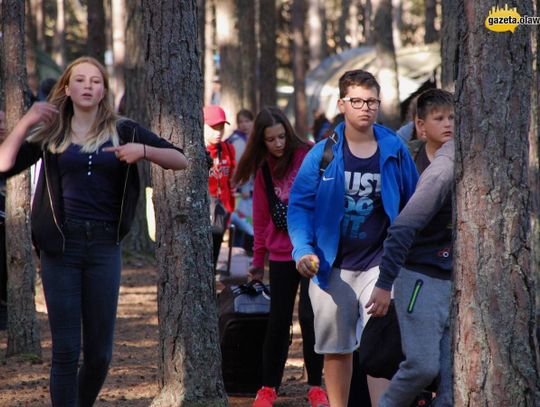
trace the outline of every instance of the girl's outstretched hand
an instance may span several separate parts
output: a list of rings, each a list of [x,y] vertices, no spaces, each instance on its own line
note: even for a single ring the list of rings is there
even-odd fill
[[[129,164],[134,163],[144,158],[145,152],[145,145],[138,143],[129,143],[114,147],[104,147],[101,151],[108,152],[113,152],[119,160],[124,161]]]
[[[56,107],[52,104],[45,102],[35,102],[26,113],[22,118],[26,123],[27,127],[31,127],[41,122],[49,122],[59,113]]]

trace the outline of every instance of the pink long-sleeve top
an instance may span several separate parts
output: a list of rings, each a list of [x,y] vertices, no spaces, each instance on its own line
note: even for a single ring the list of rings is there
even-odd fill
[[[287,233],[276,228],[271,218],[263,173],[259,167],[256,174],[254,183],[253,198],[254,251],[252,266],[258,268],[263,268],[266,254],[267,252],[270,260],[277,261],[292,261],[292,245],[289,237]],[[290,168],[286,174],[282,179],[276,179],[273,174],[276,159],[272,156],[267,159],[272,177],[275,193],[284,203],[288,203],[290,189],[297,174],[301,164],[308,151],[308,148],[298,148],[295,152]]]

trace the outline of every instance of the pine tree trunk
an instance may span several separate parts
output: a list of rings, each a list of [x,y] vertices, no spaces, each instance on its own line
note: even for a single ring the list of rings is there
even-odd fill
[[[338,21],[338,32],[337,34],[339,47],[341,52],[349,48],[349,45],[346,40],[347,34],[347,21],[349,17],[349,10],[351,6],[351,0],[341,0],[341,14]]]
[[[277,67],[276,44],[276,25],[277,17],[276,0],[260,0],[259,11],[259,39],[260,43],[259,74],[260,78],[259,85],[259,104],[261,107],[266,106],[274,106],[277,102],[277,79],[276,75]]]
[[[355,48],[360,45],[360,41],[362,36],[360,28],[360,22],[361,14],[360,16],[361,4],[361,0],[353,0],[352,4],[351,4],[349,21],[350,21],[351,48]]]
[[[121,113],[145,126],[149,126],[148,109],[144,85],[146,77],[146,69],[144,57],[144,47],[140,45],[144,43],[145,35],[142,6],[140,1],[127,1],[126,6],[126,48],[131,51],[125,55],[124,76],[129,79],[125,84],[124,105]],[[146,208],[145,190],[151,183],[150,166],[148,162],[138,162],[138,166],[140,182],[140,192],[134,221],[130,231],[123,241],[123,250],[126,258],[137,260],[140,256],[144,258],[154,254],[154,243],[150,238],[148,231]]]
[[[531,155],[533,158],[531,163],[535,164],[531,166],[532,170],[535,174],[532,179],[533,186],[532,191],[535,197],[534,204],[532,208],[533,214],[533,234],[535,254],[532,259],[533,265],[538,268],[533,268],[536,278],[536,338],[538,342],[537,346],[540,351],[540,272],[537,270],[540,265],[540,53],[538,52],[540,45],[540,27],[536,25],[536,47],[533,54],[537,56],[534,62],[536,67],[533,86],[536,98],[531,115],[536,125],[536,132],[531,134],[532,140],[530,144],[533,151]],[[540,14],[540,0],[536,0],[535,15]]]
[[[44,19],[43,0],[31,0],[30,2],[32,9],[32,14],[34,18],[36,41],[37,49],[44,51],[45,49],[44,41],[45,35],[44,23]]]
[[[373,13],[374,8],[373,1],[377,4],[379,0],[365,0],[365,5],[363,9],[363,22],[364,34],[366,45],[374,45],[373,24],[372,25],[374,12]]]
[[[532,273],[537,276],[536,285],[536,320],[537,338],[539,342],[538,347],[540,352],[540,288],[540,253],[540,120],[538,115],[540,114],[540,55],[538,51],[540,46],[540,27],[536,26],[535,34],[532,38],[536,41],[532,52],[536,57],[534,61],[535,68],[533,72],[533,97],[531,105],[531,114],[532,124],[529,137],[530,143],[530,171],[529,178],[533,201],[532,210],[532,246],[533,250],[532,263]],[[540,14],[540,0],[535,0],[535,15]]]
[[[208,87],[207,86],[207,79],[206,75],[207,69],[207,64],[206,60],[207,56],[206,51],[207,51],[206,42],[206,20],[207,16],[206,11],[206,7],[209,2],[205,0],[197,0],[197,9],[198,29],[197,38],[198,42],[198,46],[201,51],[201,59],[200,63],[201,69],[201,74],[203,78],[203,84],[204,86],[203,91],[204,99],[203,97],[204,104],[206,104]]]
[[[402,33],[404,28],[403,17],[403,5],[402,0],[392,0],[393,14],[393,22],[392,27],[394,47],[396,49],[400,49],[402,46],[401,31]]]
[[[455,406],[540,406],[540,376],[534,329],[535,307],[535,268],[531,268],[530,193],[528,183],[530,107],[531,102],[532,66],[530,35],[527,27],[519,26],[512,36],[495,34],[484,27],[486,12],[494,4],[489,0],[464,0],[465,18],[459,20],[458,44],[462,44],[458,55],[456,134],[457,138],[456,177],[457,236],[455,243],[455,294],[453,302]],[[532,15],[531,1],[522,1],[519,13]]]
[[[53,40],[53,57],[58,66],[63,67],[66,65],[65,33],[65,4],[64,0],[56,0],[56,15],[55,30]]]
[[[456,5],[456,0],[441,0],[442,12],[441,37],[441,57],[442,61],[441,70],[441,83],[443,88],[453,92],[455,83],[457,70],[457,60],[459,49],[459,45],[457,39],[460,28],[459,21],[465,18],[464,11],[463,0],[458,0]]]
[[[234,123],[231,120],[242,106],[243,88],[242,67],[240,61],[242,57],[240,50],[238,27],[241,23],[239,20],[236,7],[236,0],[220,0],[216,2],[216,12],[217,42],[219,50],[220,60],[220,70],[221,90],[220,105],[226,113],[229,122]]]
[[[400,122],[399,84],[397,72],[397,65],[394,46],[392,29],[387,29],[393,25],[392,10],[392,0],[379,0],[374,6],[373,10],[374,16],[374,41],[378,64],[377,78],[381,88],[381,103],[379,115],[380,121],[386,126],[395,129],[399,128]]]
[[[292,7],[292,27],[293,53],[293,76],[294,98],[295,124],[295,131],[302,136],[307,137],[307,99],[305,91],[305,76],[306,72],[305,49],[305,43],[304,32],[306,8],[305,0],[293,0]]]
[[[28,170],[7,180],[6,201],[6,238],[6,245],[8,276],[8,337],[7,356],[30,355],[41,358],[41,349],[39,327],[37,323],[34,298],[35,290],[35,272],[32,256],[32,246],[30,238],[30,171]],[[24,2],[12,0],[2,0],[3,62],[6,115],[8,134],[24,113],[25,100],[26,74],[24,48]]]
[[[32,4],[32,0],[25,0],[25,19],[26,37],[25,41],[26,57],[27,80],[30,90],[35,94],[37,94],[40,82],[37,67],[36,48],[37,50],[37,35],[36,20],[33,14],[34,10],[31,8]]]
[[[428,44],[436,42],[439,40],[438,33],[435,27],[436,9],[436,0],[424,0],[425,17],[424,28],[425,29],[424,38],[424,43]]]
[[[241,65],[242,91],[241,107],[246,108],[252,111],[258,111],[257,100],[257,87],[258,79],[256,75],[257,57],[255,22],[255,2],[252,0],[236,0],[239,25],[238,24],[239,48],[241,57],[240,61]],[[235,121],[236,112],[228,120],[232,123]]]
[[[309,0],[308,9],[308,22],[309,32],[308,36],[309,52],[309,69],[314,69],[327,56],[325,28],[326,26],[326,15],[325,6],[323,0]]]
[[[214,49],[216,42],[215,11],[214,0],[204,0],[204,10],[199,10],[200,13],[204,13],[204,24],[203,26],[204,30],[199,30],[204,33],[203,39],[204,43],[204,47],[201,48],[204,56],[204,104],[207,105],[211,104],[212,96],[214,89],[214,79],[216,76],[216,71],[214,61]]]
[[[106,49],[106,29],[105,25],[106,17],[104,5],[104,0],[88,0],[87,4],[88,14],[87,18],[88,26],[88,32],[86,48],[87,55],[92,56],[103,64],[104,64],[104,57]]]
[[[112,29],[113,59],[113,85],[115,108],[119,105],[121,97],[122,97],[125,91],[124,76],[125,52],[125,34],[126,28],[125,11],[126,5],[124,0],[111,0]]]
[[[180,172],[167,171],[157,167],[153,167],[154,202],[156,210],[157,238],[156,253],[159,276],[158,289],[158,310],[160,337],[158,368],[160,391],[151,406],[201,406],[211,407],[228,405],[221,376],[221,358],[218,339],[214,273],[212,268],[208,196],[207,192],[208,170],[202,133],[202,82],[199,59],[200,55],[196,39],[197,27],[196,0],[186,0],[181,3],[171,0],[143,0],[144,19],[147,32],[147,78],[146,87],[152,130],[184,149],[189,162],[189,168]]]

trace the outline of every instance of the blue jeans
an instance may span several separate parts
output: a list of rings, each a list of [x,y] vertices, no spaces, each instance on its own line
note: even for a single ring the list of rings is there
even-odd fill
[[[92,406],[104,382],[112,356],[113,339],[121,272],[121,248],[116,242],[116,224],[112,223],[80,220],[67,220],[64,227],[66,245],[63,255],[51,255],[41,252],[42,279],[52,338],[52,358],[50,382],[50,390],[53,407]],[[83,359],[80,369],[78,367],[81,345],[81,329],[82,329]]]

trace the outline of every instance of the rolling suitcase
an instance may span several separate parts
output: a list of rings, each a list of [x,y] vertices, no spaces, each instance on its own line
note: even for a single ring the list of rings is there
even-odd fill
[[[231,395],[254,395],[262,385],[262,351],[270,309],[270,292],[268,287],[259,281],[253,281],[247,284],[226,286],[218,296],[220,346],[222,357],[222,371],[226,392]]]

